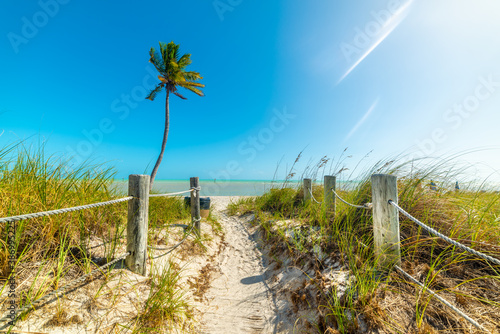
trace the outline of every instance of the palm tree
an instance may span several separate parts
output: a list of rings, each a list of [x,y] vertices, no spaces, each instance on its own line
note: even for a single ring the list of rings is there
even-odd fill
[[[153,101],[159,92],[164,88],[166,92],[165,115],[165,123],[163,139],[160,154],[152,171],[150,181],[150,190],[152,189],[154,180],[158,169],[163,157],[169,130],[169,100],[170,92],[185,100],[186,98],[177,92],[179,86],[184,88],[200,96],[204,96],[203,92],[198,88],[203,88],[204,85],[196,81],[202,79],[201,75],[197,72],[184,70],[191,62],[191,54],[185,54],[180,57],[179,50],[179,46],[172,41],[168,44],[160,42],[160,52],[158,52],[152,47],[150,51],[150,61],[155,67],[160,74],[158,77],[160,82],[149,94],[146,99]]]

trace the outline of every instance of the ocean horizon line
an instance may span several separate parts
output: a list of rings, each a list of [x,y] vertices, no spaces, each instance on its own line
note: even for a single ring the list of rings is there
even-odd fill
[[[302,180],[270,180],[260,179],[256,180],[252,179],[241,179],[227,180],[223,179],[219,180],[215,179],[199,179],[200,182],[211,182],[215,183],[232,182],[254,182],[277,183],[281,183],[288,182],[295,183],[302,182]],[[178,182],[189,181],[189,179],[155,179],[155,182]],[[346,181],[342,180],[337,180],[337,182],[343,183],[360,182],[357,180],[350,180]],[[112,181],[124,182],[128,182],[128,178],[122,178],[116,179],[116,178]],[[313,180],[313,182],[322,182],[322,180],[316,179],[318,180]]]

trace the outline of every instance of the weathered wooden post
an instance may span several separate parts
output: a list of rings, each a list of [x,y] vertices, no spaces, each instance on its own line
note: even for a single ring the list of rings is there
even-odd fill
[[[336,191],[336,177],[334,176],[325,175],[324,178],[324,200],[326,212],[327,216],[332,216],[335,214],[336,208],[336,197],[332,190]]]
[[[400,246],[399,213],[395,207],[389,204],[389,199],[398,204],[397,176],[382,174],[376,174],[371,176],[372,188],[373,216],[374,244],[375,244],[375,254],[379,261],[379,268],[390,269],[394,264],[401,265]]]
[[[312,186],[312,180],[308,178],[304,178],[303,181],[303,189],[304,201],[306,202],[311,200]]]
[[[125,262],[126,266],[132,271],[142,275],[146,275],[147,244],[148,228],[149,193],[150,175],[129,175],[129,188],[128,195],[135,197],[128,202],[127,246],[127,251],[131,253],[126,257]]]
[[[199,186],[199,178],[197,177],[191,177],[190,180],[190,187],[196,189],[191,192],[191,212],[192,220],[195,225],[194,226],[194,230],[198,238],[201,234],[201,226],[200,222],[201,218],[200,213],[200,191],[198,190]]]

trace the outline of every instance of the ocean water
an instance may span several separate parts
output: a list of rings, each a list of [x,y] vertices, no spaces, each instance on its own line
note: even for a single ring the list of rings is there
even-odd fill
[[[258,180],[242,180],[220,181],[216,181],[212,180],[200,180],[201,192],[201,196],[259,196],[263,194],[273,187],[281,187],[284,181]],[[156,180],[154,183],[153,192],[158,193],[167,193],[183,191],[190,188],[189,180]],[[125,178],[124,180],[115,180],[112,185],[120,194],[125,195],[128,193],[128,182]],[[337,181],[337,187],[348,188],[356,185],[358,181],[345,182],[341,181]],[[299,187],[302,181],[293,180],[288,183],[288,187]],[[313,181],[313,185],[319,185],[323,182]]]
[[[226,181],[200,180],[201,192],[201,196],[258,196],[263,194],[271,188],[274,183],[274,186],[283,184],[278,181],[279,183],[267,180],[257,181],[252,180],[248,181]],[[158,193],[164,193],[177,192],[190,189],[189,180],[156,180],[154,183],[153,192]],[[115,180],[113,184],[115,188],[119,193],[124,195],[127,194],[128,184],[128,180]],[[299,183],[293,182],[292,185],[296,185]]]

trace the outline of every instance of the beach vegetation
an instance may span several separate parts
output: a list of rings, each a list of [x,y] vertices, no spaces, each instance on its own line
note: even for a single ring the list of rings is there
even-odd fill
[[[15,278],[18,308],[27,305],[121,255],[126,252],[127,201],[116,204],[84,210],[30,219],[21,220],[15,223],[5,223],[0,226],[0,279],[2,283],[0,306],[6,309],[9,278]],[[23,141],[0,148],[0,217],[6,217],[72,207],[106,201],[122,197],[113,185],[115,170],[104,164],[98,164],[88,161],[76,166],[68,159],[55,155],[46,156],[44,143],[31,145]],[[168,322],[182,314],[187,315],[186,302],[181,291],[173,291],[179,274],[175,267],[153,272],[151,296],[141,307],[140,323],[151,324],[146,314],[161,313],[159,320]],[[150,199],[149,215],[151,223],[149,227],[152,232],[148,234],[150,244],[154,243],[160,231],[167,231],[163,238],[168,238],[169,225],[184,221],[190,217],[189,209],[185,207],[182,199],[178,197],[159,197]],[[81,319],[86,312],[99,323],[97,310],[102,309],[107,302],[117,303],[121,296],[120,289],[106,286],[119,272],[108,268],[90,279],[77,291],[86,291],[88,299]],[[7,231],[11,224],[15,224],[15,277],[9,269],[9,247]],[[58,324],[69,325],[76,322],[59,321],[70,317],[70,308],[64,307],[64,318],[47,304],[45,312],[55,312],[60,315],[48,322],[49,327]],[[21,315],[20,320],[27,320],[31,315],[31,311]],[[172,297],[158,304],[159,300],[167,296]],[[62,298],[57,307],[61,308]]]
[[[198,72],[192,71],[187,71],[186,67],[192,63],[191,54],[180,54],[180,46],[172,41],[168,44],[160,42],[160,50],[158,51],[153,48],[150,49],[150,61],[155,67],[159,74],[160,82],[145,98],[153,101],[162,90],[166,90],[165,113],[165,123],[162,143],[160,153],[151,174],[150,183],[150,189],[152,189],[157,172],[163,158],[164,153],[168,137],[170,120],[169,102],[170,94],[173,94],[185,100],[186,98],[178,92],[178,88],[183,88],[200,96],[205,96],[201,89],[205,86],[198,81],[204,78]]]
[[[459,315],[442,304],[427,292],[395,271],[385,272],[380,270],[374,251],[373,227],[371,210],[355,208],[336,200],[336,213],[329,216],[324,205],[324,188],[319,180],[313,184],[313,200],[305,201],[301,183],[276,184],[265,194],[256,198],[239,200],[228,206],[231,214],[255,214],[254,224],[261,230],[263,241],[271,258],[278,259],[276,266],[281,268],[285,262],[312,274],[307,284],[315,286],[316,296],[310,295],[305,304],[291,294],[291,301],[299,305],[297,324],[319,333],[357,333],[361,332],[406,333],[472,333],[474,328]],[[401,156],[379,162],[358,173],[355,182],[348,182],[354,174],[341,164],[325,173],[337,176],[337,193],[347,202],[360,205],[371,202],[371,187],[370,178],[372,174],[392,174],[398,176],[399,205],[429,226],[457,241],[493,257],[500,258],[500,195],[493,186],[467,177],[468,166],[458,163],[456,157],[436,159],[404,160]],[[453,304],[478,322],[489,332],[497,332],[500,328],[499,266],[468,253],[427,232],[400,213],[401,254],[403,270]],[[310,168],[300,176],[316,178],[325,174],[321,168]],[[347,270],[350,278],[341,284],[332,282],[331,277]],[[315,316],[305,317],[300,312],[300,306],[316,309]],[[346,284],[350,287],[341,294],[342,284]],[[290,175],[298,173],[290,169],[286,180],[291,179]],[[438,187],[431,189],[431,179]],[[457,180],[461,186],[455,190]]]

